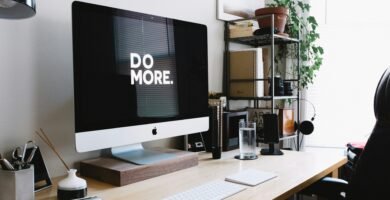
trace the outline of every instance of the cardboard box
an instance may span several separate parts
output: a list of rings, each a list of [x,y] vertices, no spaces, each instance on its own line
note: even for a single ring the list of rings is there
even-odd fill
[[[229,25],[229,36],[230,38],[247,37],[253,36],[253,32],[259,28],[258,25],[259,24],[255,21],[248,20],[246,21],[238,22],[234,25]]]
[[[261,49],[249,49],[251,50],[235,51],[230,52],[230,80],[232,80],[230,83],[230,97],[259,97],[263,96],[264,87],[263,89],[264,81],[256,81],[253,79],[261,79],[263,76],[263,70],[262,53]],[[242,80],[245,79],[248,81],[233,81],[236,80]]]
[[[247,37],[253,36],[253,33],[256,29],[252,27],[231,27],[229,33],[230,33],[229,36],[230,38]]]

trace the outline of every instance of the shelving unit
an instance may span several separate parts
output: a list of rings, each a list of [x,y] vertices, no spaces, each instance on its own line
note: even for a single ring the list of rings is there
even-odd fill
[[[224,38],[225,42],[224,65],[224,94],[226,94],[227,100],[227,109],[230,110],[230,105],[229,101],[234,100],[249,100],[253,101],[254,108],[259,108],[260,101],[270,101],[271,105],[270,110],[275,114],[275,101],[293,99],[297,101],[297,106],[296,110],[297,114],[297,123],[300,123],[300,101],[299,97],[300,95],[299,86],[300,78],[299,74],[300,66],[300,41],[301,40],[280,35],[274,33],[274,15],[266,15],[248,19],[243,19],[225,22],[225,29]],[[230,43],[234,43],[246,45],[256,48],[270,47],[271,60],[270,73],[271,71],[270,78],[252,79],[238,79],[230,80]],[[297,58],[296,72],[297,76],[292,79],[287,79],[284,81],[289,81],[294,82],[298,85],[295,96],[275,96],[274,84],[275,70],[275,45],[279,45],[281,44],[296,44],[297,52],[296,58]],[[229,24],[233,24],[240,21],[255,20],[261,18],[266,18],[270,16],[272,26],[269,34],[257,35],[246,37],[230,38],[229,28]],[[254,97],[230,97],[230,86],[232,82],[256,82],[258,81],[264,81],[264,84],[269,81],[273,87],[269,90],[270,96]],[[291,136],[286,136],[279,139],[284,140],[294,138],[296,138],[297,142],[296,148],[299,152],[300,144],[299,127],[295,134]]]

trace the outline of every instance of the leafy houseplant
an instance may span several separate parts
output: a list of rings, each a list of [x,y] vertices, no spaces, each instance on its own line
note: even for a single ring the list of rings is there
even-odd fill
[[[312,84],[316,74],[322,64],[323,56],[324,51],[322,47],[317,45],[316,42],[320,36],[317,29],[318,25],[315,17],[309,15],[310,9],[310,5],[303,0],[273,0],[273,3],[267,4],[268,7],[285,7],[289,9],[290,13],[287,20],[287,32],[291,37],[296,38],[300,37],[301,42],[300,47],[300,57],[301,61],[300,76],[300,83],[299,87],[303,88],[307,88],[309,84]],[[296,48],[289,48],[288,45],[281,45],[275,59],[276,64],[280,63],[282,59],[296,54]]]

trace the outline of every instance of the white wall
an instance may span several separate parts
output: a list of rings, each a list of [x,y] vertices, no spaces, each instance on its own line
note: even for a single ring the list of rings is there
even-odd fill
[[[5,153],[31,139],[38,141],[43,152],[46,163],[52,176],[56,176],[66,173],[57,158],[32,132],[41,127],[45,130],[63,156],[66,162],[72,164],[80,160],[98,156],[100,152],[95,152],[80,154],[76,152],[74,144],[73,89],[72,45],[71,24],[71,0],[37,0],[37,15],[30,19],[18,20],[10,20],[0,19],[0,152]],[[223,36],[223,23],[216,20],[216,1],[210,0],[185,1],[179,0],[98,0],[94,1],[90,0],[88,2],[151,14],[204,24],[208,26],[209,89],[213,91],[222,91]]]
[[[378,82],[383,72],[390,64],[389,50],[390,46],[390,25],[387,9],[390,5],[390,2],[375,0],[369,1],[359,0],[327,1],[327,10],[325,6],[326,0],[311,1],[314,15],[319,17],[321,41],[320,41],[325,50],[324,61],[314,85],[309,91],[309,97],[316,106],[317,116],[315,122],[316,129],[313,134],[307,137],[306,144],[312,146],[343,147],[348,142],[366,140],[371,132],[375,122],[375,118],[373,110],[373,102],[375,90]]]

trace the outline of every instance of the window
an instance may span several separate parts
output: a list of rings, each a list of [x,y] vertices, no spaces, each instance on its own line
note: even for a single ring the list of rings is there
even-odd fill
[[[342,147],[348,142],[365,140],[369,137],[375,122],[375,118],[373,110],[373,101],[376,87],[381,75],[390,64],[390,21],[388,9],[390,2],[375,0],[371,1],[355,0],[334,1],[318,0],[312,0],[312,14],[319,19],[320,28],[321,44],[324,48],[325,52],[323,65],[314,81],[315,85],[310,86],[306,97],[316,106],[317,116],[314,122],[315,128],[313,135],[305,137],[305,146]],[[307,113],[308,119],[312,114],[311,108],[307,106]]]

